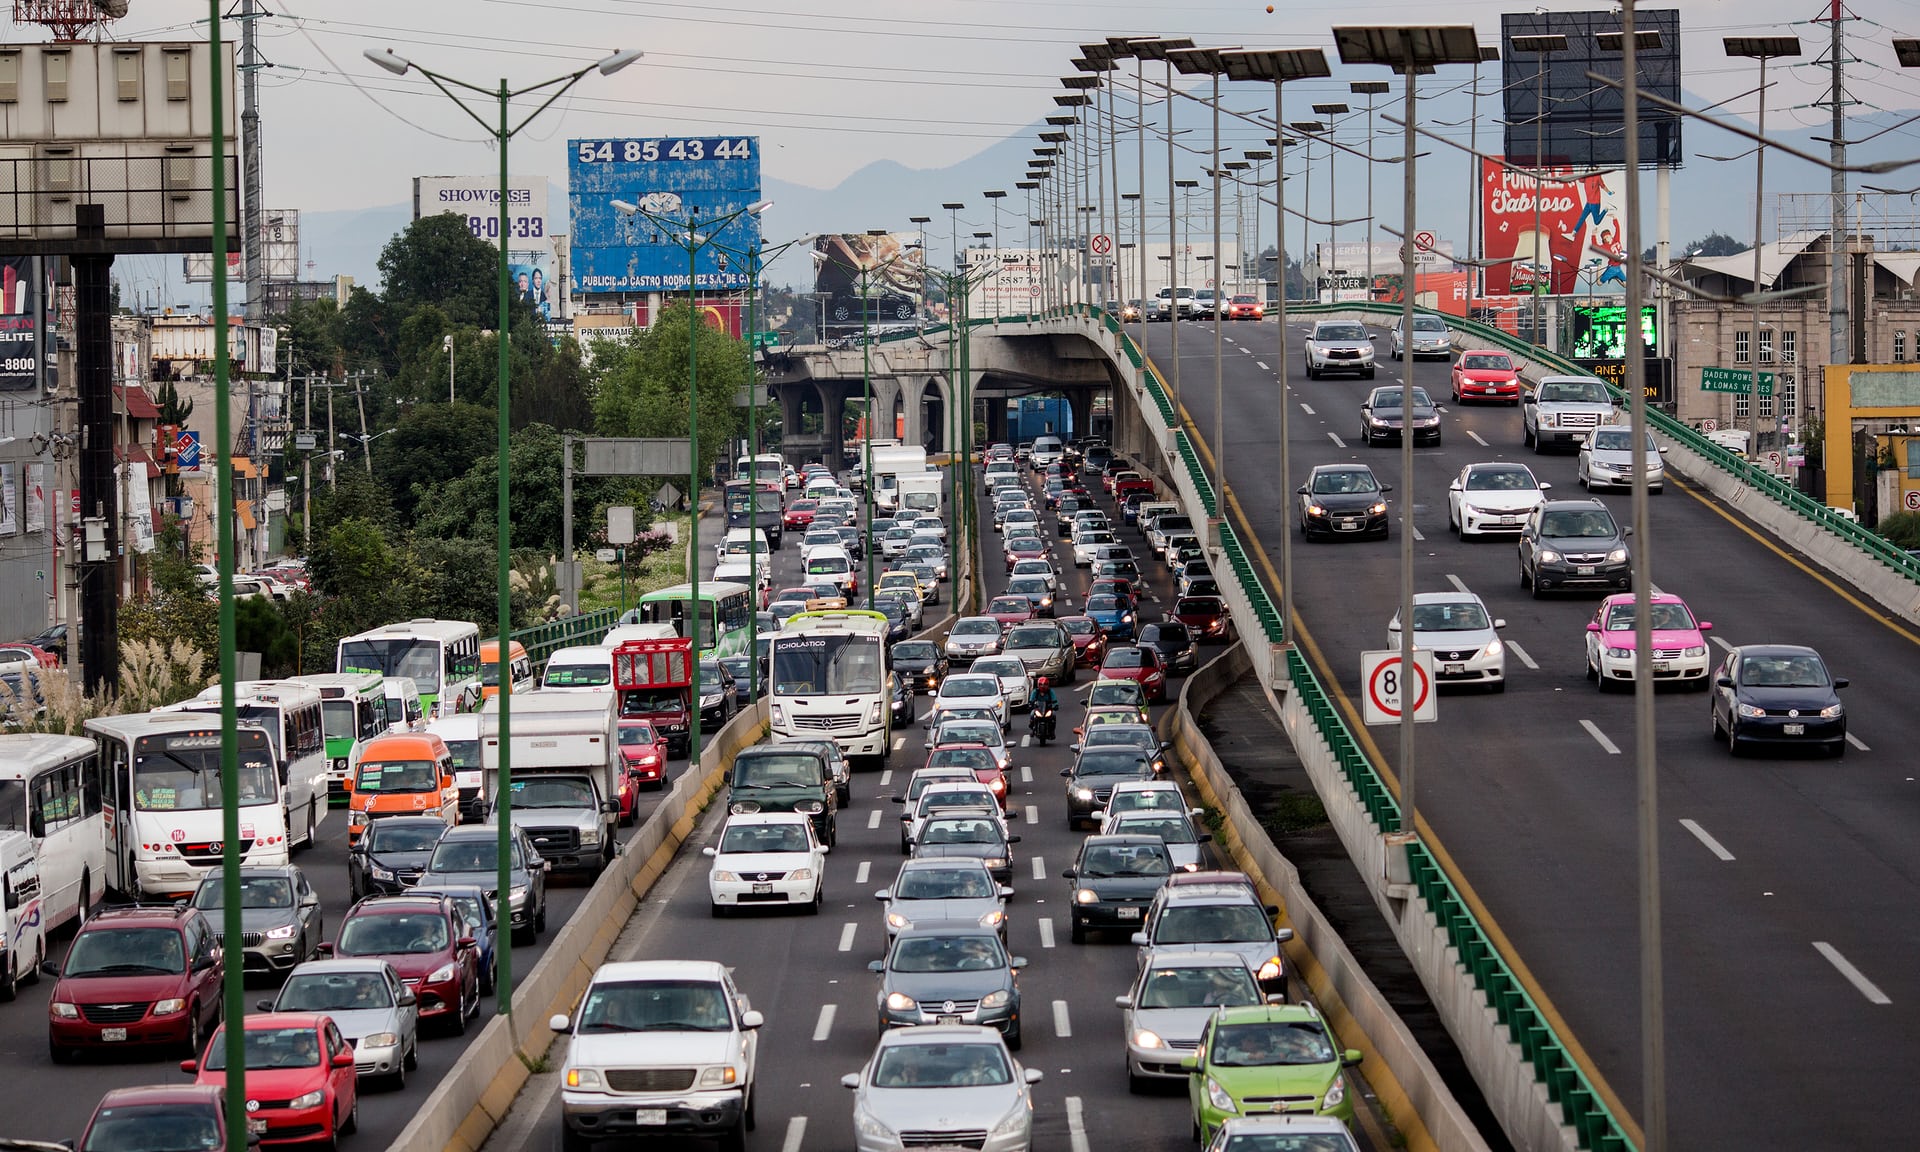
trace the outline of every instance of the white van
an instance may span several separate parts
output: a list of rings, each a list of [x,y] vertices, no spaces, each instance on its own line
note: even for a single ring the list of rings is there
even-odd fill
[[[1048,435],[1036,437],[1030,450],[1029,457],[1031,466],[1036,470],[1044,470],[1047,466],[1060,463],[1065,455],[1065,445],[1060,437]]]
[[[542,682],[542,691],[589,691],[612,692],[613,650],[607,646],[594,645],[563,648],[554,652],[549,658]]]
[[[750,549],[763,557],[770,557],[770,546],[765,532],[761,529],[742,527],[728,529],[725,536],[716,546],[716,561],[722,563],[736,558],[743,562],[747,560]]]
[[[44,929],[39,868],[31,836],[25,831],[0,832],[0,999],[13,1000],[19,984],[37,979],[38,966],[45,957]]]
[[[840,589],[843,595],[852,596],[857,584],[854,567],[848,553],[842,548],[820,546],[807,554],[805,562],[805,579],[809,582],[830,582]]]
[[[388,676],[383,678],[383,684],[388,732],[409,732],[421,730],[425,723],[425,714],[416,681],[410,677]]]
[[[729,582],[748,585],[754,574],[752,566],[746,559],[733,558],[717,565],[709,578],[716,582]],[[772,565],[764,558],[758,565],[758,580],[753,599],[756,606],[763,607],[767,603],[772,584]]]
[[[465,823],[485,822],[486,806],[482,797],[482,771],[478,713],[462,713],[454,716],[435,719],[427,724],[426,731],[441,738],[452,756],[457,786],[459,790],[461,820]]]

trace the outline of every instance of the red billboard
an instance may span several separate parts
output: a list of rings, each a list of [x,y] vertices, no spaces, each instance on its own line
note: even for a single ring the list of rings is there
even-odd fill
[[[1484,259],[1490,262],[1484,277],[1484,293],[1490,295],[1535,291],[1542,277],[1547,277],[1544,291],[1558,295],[1574,292],[1583,272],[1599,283],[1625,280],[1620,267],[1623,221],[1619,206],[1620,173],[1610,172],[1577,177],[1571,168],[1547,166],[1539,179],[1530,171],[1515,171],[1490,158],[1482,161],[1481,204]],[[1616,255],[1612,260],[1591,250],[1594,246]]]

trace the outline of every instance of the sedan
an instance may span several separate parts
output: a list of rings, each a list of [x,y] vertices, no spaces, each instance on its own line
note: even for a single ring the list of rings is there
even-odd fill
[[[1226,318],[1235,321],[1245,320],[1258,321],[1264,319],[1264,307],[1257,297],[1250,295],[1236,295],[1231,297],[1226,310]]]
[[[1071,866],[1062,870],[1060,876],[1069,882],[1071,943],[1084,945],[1088,931],[1123,929],[1130,934],[1142,924],[1145,910],[1175,868],[1168,846],[1155,835],[1099,835],[1085,837]]]
[[[992,719],[950,718],[941,721],[933,730],[925,745],[931,752],[947,747],[984,747],[989,751],[1003,773],[1010,765],[1010,752],[1005,742],[1005,733]]]
[[[1032,603],[1026,596],[1013,595],[995,597],[986,605],[986,614],[996,620],[1003,630],[1026,622],[1034,617],[1035,611]]]
[[[355,1053],[356,1073],[361,1078],[379,1078],[396,1090],[404,1088],[408,1072],[417,1067],[418,1025],[417,998],[391,966],[383,961],[335,959],[306,962],[290,973],[275,999],[257,1003],[261,1012],[290,1013],[323,1013],[334,1021]]]
[[[1009,573],[1021,561],[1047,558],[1049,552],[1048,545],[1043,538],[1031,533],[1007,538],[1004,550]]]
[[[403,892],[417,882],[441,836],[448,830],[446,820],[430,816],[395,816],[374,821],[360,839],[348,848],[348,874],[350,898],[356,901],[366,895]]]
[[[701,850],[712,860],[709,876],[711,914],[717,918],[751,906],[795,906],[806,914],[818,914],[823,900],[826,847],[816,838],[809,816],[795,812],[730,814],[716,846]]]
[[[878,890],[874,896],[885,905],[885,925],[888,941],[919,924],[953,923],[970,924],[998,931],[1004,945],[1007,919],[1005,907],[1014,890],[996,883],[982,863],[962,860],[911,860],[904,863],[891,886]]]
[[[1000,679],[1002,693],[1012,710],[1022,710],[1028,707],[1032,688],[1031,680],[1022,661],[1012,656],[986,657],[975,662],[969,674],[992,674]]]
[[[1110,640],[1131,640],[1135,631],[1135,615],[1133,603],[1130,597],[1109,593],[1098,593],[1087,596],[1084,607],[1088,616]]]
[[[274,974],[286,972],[309,958],[325,936],[319,898],[299,866],[244,865],[240,871],[244,971],[249,974]],[[217,872],[203,879],[193,896],[190,904],[206,913],[217,933],[223,924],[224,886]],[[240,946],[230,945],[226,949],[230,961]]]
[[[1182,596],[1175,601],[1170,615],[1185,626],[1201,642],[1221,642],[1232,639],[1232,621],[1223,600],[1216,596]]]
[[[1165,702],[1166,696],[1166,673],[1158,652],[1150,647],[1136,645],[1110,648],[1099,671],[1100,678],[1132,680],[1140,684],[1149,703]]]
[[[1098,668],[1104,657],[1107,644],[1105,636],[1098,623],[1088,616],[1073,616],[1060,619],[1059,623],[1065,630],[1073,645],[1075,667]]]
[[[1602,487],[1632,488],[1632,430],[1623,427],[1607,426],[1593,429],[1580,444],[1576,476],[1582,486],[1590,491]],[[1660,449],[1649,432],[1645,434],[1644,461],[1646,481],[1650,491],[1657,494],[1664,492],[1664,465]]]
[[[842,1084],[855,1092],[853,1119],[856,1152],[901,1152],[931,1143],[978,1148],[985,1152],[1030,1152],[1032,1145],[1031,1086],[1043,1079],[1040,1070],[1024,1068],[1011,1058],[1001,1037],[991,1027],[924,1027],[883,1034],[870,1060],[860,1072],[842,1077]],[[932,1117],[939,1117],[936,1128],[927,1127]]]
[[[1450,354],[1452,337],[1446,323],[1441,317],[1430,315],[1416,315],[1412,322],[1412,354],[1416,359],[1423,356],[1436,356],[1444,358]],[[1391,357],[1395,360],[1402,360],[1406,354],[1406,334],[1402,325],[1396,322],[1391,331]]]
[[[304,1013],[262,1013],[244,1018],[244,1078],[249,1101],[248,1122],[249,1143],[280,1144],[314,1142],[323,1147],[337,1147],[339,1136],[356,1132],[359,1120],[355,1053],[335,1023],[324,1014]],[[223,1087],[226,1081],[226,1039],[224,1026],[215,1033],[201,1060],[182,1060],[181,1070],[194,1075],[196,1085]]]
[[[1028,577],[1038,577],[1044,580],[1050,592],[1058,587],[1058,576],[1050,560],[1042,558],[1017,561],[1010,575],[1015,578]]]
[[[930,751],[922,772],[928,772],[928,780],[939,779],[928,770],[952,768],[964,770],[972,774],[974,780],[986,786],[996,799],[998,806],[1004,810],[1009,804],[1009,791],[1005,773],[1004,761],[994,747],[983,743],[970,745],[962,744],[943,744]],[[998,746],[1004,752],[1004,743]],[[916,780],[921,778],[916,772]]]
[[[1311,540],[1315,535],[1337,536],[1377,536],[1383,540],[1389,536],[1386,496],[1392,487],[1381,485],[1367,465],[1317,465],[1297,491],[1302,536]]]
[[[1651,679],[1682,683],[1705,690],[1708,683],[1709,656],[1705,632],[1712,629],[1711,623],[1698,621],[1680,597],[1659,592],[1650,596]],[[1586,674],[1603,692],[1624,684],[1629,685],[1635,680],[1637,643],[1635,597],[1631,594],[1617,594],[1605,598],[1588,624],[1585,644]]]
[[[783,527],[789,531],[804,531],[812,523],[817,506],[817,500],[803,498],[789,502],[783,516]]]
[[[1368,447],[1381,442],[1398,443],[1405,427],[1411,425],[1416,444],[1440,445],[1443,439],[1439,413],[1423,388],[1413,387],[1411,406],[1403,401],[1406,389],[1398,386],[1374,388],[1362,405],[1360,436]]]
[[[998,676],[987,674],[974,674],[970,672],[952,675],[940,686],[932,705],[929,724],[937,723],[942,710],[957,707],[990,707],[1004,730],[1010,719],[1010,710]]]
[[[1522,388],[1517,372],[1509,355],[1503,351],[1481,349],[1464,351],[1452,368],[1451,381],[1453,401],[1464,404],[1467,400],[1486,401],[1504,401],[1518,406],[1521,401]]]
[[[868,969],[883,977],[877,996],[880,1030],[917,1025],[973,1024],[994,1028],[1004,1036],[1007,1047],[1018,1051],[1021,1045],[1020,992],[1015,972],[1026,965],[1025,958],[1008,955],[995,928],[946,926],[907,929],[896,935],[885,959],[871,962]]]
[[[1413,605],[1414,647],[1433,652],[1436,680],[1442,685],[1485,685],[1494,693],[1504,692],[1504,646],[1495,633],[1506,625],[1505,619],[1491,619],[1480,597],[1468,592],[1416,593]],[[1398,652],[1401,646],[1401,619],[1397,610],[1388,625],[1386,649]]]
[[[916,692],[934,692],[945,678],[948,666],[947,655],[932,641],[910,640],[896,643],[889,650],[889,664],[905,678]]]
[[[1836,691],[1848,687],[1849,679],[1831,676],[1821,656],[1812,648],[1788,645],[1756,645],[1731,649],[1715,673],[1710,719],[1714,737],[1725,734],[1731,754],[1738,756],[1755,747],[1818,745],[1837,758],[1845,754],[1847,718]]]
[[[1198,648],[1194,637],[1185,625],[1175,620],[1165,620],[1145,625],[1139,629],[1138,645],[1156,651],[1167,675],[1182,675],[1197,670]]]
[[[1128,993],[1116,997],[1116,1004],[1124,1010],[1129,1090],[1140,1093],[1153,1084],[1185,1083],[1188,1074],[1179,1061],[1197,1049],[1202,1032],[1218,1008],[1258,1005],[1266,1000],[1243,958],[1230,952],[1199,952],[1163,955],[1150,953]]]
[[[1046,577],[1036,575],[1025,576],[1015,575],[1009,580],[1005,591],[1007,595],[1024,596],[1030,603],[1036,616],[1052,618],[1056,611],[1056,592]],[[1066,599],[1063,593],[1059,598]]]
[[[1137,810],[1113,814],[1106,818],[1101,828],[1101,835],[1133,835],[1157,837],[1165,844],[1175,867],[1185,872],[1198,872],[1205,861],[1205,844],[1211,841],[1211,834],[1200,832],[1187,812],[1162,810]]]
[[[1074,563],[1076,567],[1088,567],[1094,562],[1096,549],[1118,543],[1117,537],[1107,528],[1082,530],[1075,538],[1073,544]]]
[[[945,654],[951,661],[969,663],[982,656],[997,655],[1002,649],[1003,624],[994,616],[969,616],[956,621],[949,630],[945,645]]]
[[[908,678],[898,671],[888,673],[888,690],[890,701],[890,727],[897,729],[911,722],[916,714],[916,692]]]
[[[1538,480],[1526,465],[1504,462],[1483,462],[1466,465],[1448,488],[1449,527],[1463,538],[1495,532],[1521,532],[1530,517],[1547,499],[1545,494],[1553,485]]]
[[[923,824],[913,845],[913,859],[976,859],[982,861],[1000,884],[1012,885],[1011,845],[1019,842],[1020,836],[1007,834],[1004,823],[1005,817],[998,808],[984,808],[974,811],[952,810]]]

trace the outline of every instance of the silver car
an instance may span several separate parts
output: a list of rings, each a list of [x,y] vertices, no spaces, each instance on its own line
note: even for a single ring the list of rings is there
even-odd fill
[[[1577,472],[1579,483],[1590,491],[1603,487],[1632,488],[1632,431],[1626,427],[1604,426],[1590,431],[1580,445]],[[1657,494],[1664,491],[1664,465],[1660,449],[1647,431],[1645,450],[1645,474],[1649,490]]]
[[[1180,1066],[1181,1059],[1196,1052],[1202,1031],[1217,1008],[1261,1004],[1265,999],[1244,959],[1230,952],[1150,953],[1129,992],[1116,998],[1116,1004],[1125,1011],[1124,1032],[1127,1039],[1127,1071],[1130,1091],[1141,1092],[1156,1080],[1185,1082],[1189,1073]]]
[[[983,656],[998,655],[1001,650],[1003,630],[998,620],[990,616],[969,616],[956,621],[950,629],[945,644],[946,653],[950,660],[971,661]]]
[[[332,1018],[354,1051],[357,1078],[380,1078],[395,1090],[404,1087],[408,1072],[417,1067],[418,1019],[417,998],[390,963],[383,960],[351,958],[315,960],[298,965],[288,976],[275,999],[256,1004],[261,1011],[324,1013]]]
[[[1022,710],[1028,707],[1032,688],[1031,681],[1024,662],[1010,654],[978,659],[969,670],[974,674],[990,674],[999,678],[1002,694],[1011,709]]]
[[[1189,872],[1198,872],[1203,864],[1204,845],[1212,840],[1211,834],[1199,832],[1186,811],[1136,810],[1114,814],[1106,818],[1100,831],[1101,835],[1150,835],[1159,837],[1165,844],[1176,868]]]
[[[1446,322],[1438,316],[1428,315],[1416,315],[1413,320],[1412,354],[1415,359],[1424,356],[1450,357],[1452,349],[1452,337]],[[1396,323],[1391,330],[1391,358],[1397,361],[1402,360],[1406,353],[1405,332],[1402,324]]]
[[[1052,621],[1040,620],[1018,625],[1008,630],[1003,641],[1004,655],[1021,661],[1030,677],[1048,677],[1051,683],[1061,684],[1071,683],[1075,677],[1075,649],[1071,638],[1062,626]]]
[[[998,930],[1004,943],[1006,932],[1006,902],[1013,894],[1013,888],[996,884],[983,862],[963,859],[910,860],[903,864],[892,885],[876,891],[875,897],[885,905],[885,926],[888,939],[916,926],[943,923],[969,924]]]
[[[1316,323],[1312,334],[1305,343],[1303,354],[1307,377],[1316,379],[1330,372],[1350,372],[1372,380],[1375,373],[1372,338],[1361,322],[1341,320],[1322,320]]]
[[[859,1072],[842,1077],[842,1085],[854,1091],[853,1121],[857,1152],[904,1152],[909,1148],[964,1147],[989,1152],[1029,1152],[1032,1142],[1030,1086],[1044,1078],[1040,1070],[1024,1068],[1013,1059],[996,1030],[980,1026],[932,1025],[883,1033],[868,1064]]]
[[[1495,631],[1505,627],[1506,620],[1492,618],[1480,598],[1470,592],[1417,593],[1414,598],[1414,646],[1433,652],[1436,680],[1441,684],[1484,684],[1494,693],[1504,692],[1504,646]],[[1389,623],[1386,637],[1388,650],[1397,651],[1401,648],[1400,619],[1397,611]]]

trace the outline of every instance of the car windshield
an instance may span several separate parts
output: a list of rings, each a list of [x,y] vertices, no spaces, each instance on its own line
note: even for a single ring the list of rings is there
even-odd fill
[[[108,1106],[100,1109],[89,1126],[81,1152],[214,1152],[222,1147],[219,1119],[212,1105],[163,1105]]]
[[[998,897],[998,890],[989,873],[982,869],[916,869],[903,872],[892,893],[892,898],[910,900],[977,899]]]
[[[1051,627],[1022,627],[1011,630],[1006,636],[1006,646],[1010,649],[1043,648],[1057,647],[1059,643],[1059,633]]]
[[[921,796],[918,811],[923,815],[942,809],[967,808],[988,808],[998,805],[992,794],[985,789],[930,789]]]
[[[1468,471],[1464,487],[1468,491],[1533,491],[1538,489],[1537,482],[1530,472],[1523,468],[1514,467],[1510,468],[1475,468]]]
[[[498,867],[498,846],[496,837],[464,837],[444,840],[438,845],[430,859],[428,870],[437,873],[460,872],[496,872]],[[511,866],[516,869],[524,867],[521,852],[516,840],[511,849]]]
[[[386,977],[379,972],[296,972],[287,979],[275,1003],[274,1010],[285,1012],[330,1012],[388,1008],[393,1006],[393,994]]]
[[[1219,614],[1222,610],[1222,605],[1217,599],[1205,597],[1184,597],[1175,602],[1175,614],[1182,616]]]
[[[1048,595],[1048,590],[1044,576],[1018,576],[1008,582],[1007,588],[1010,593],[1018,593],[1024,596],[1037,595]]]
[[[943,722],[937,729],[934,739],[936,744],[973,744],[996,745],[1004,742],[998,724],[992,721],[965,720]]]
[[[1187,844],[1196,842],[1196,833],[1191,823],[1183,813],[1168,815],[1150,812],[1128,814],[1114,821],[1113,832],[1119,833],[1157,836],[1168,844]]]
[[[1118,814],[1122,812],[1154,809],[1183,810],[1186,806],[1183,798],[1173,788],[1153,788],[1128,790],[1116,789],[1108,804],[1108,814]]]
[[[1632,448],[1632,434],[1628,429],[1608,428],[1595,430],[1591,436],[1591,448],[1596,451],[1628,453]],[[1658,448],[1649,432],[1646,436],[1646,454],[1650,461],[1658,456]]]
[[[1543,537],[1556,538],[1609,539],[1616,535],[1615,523],[1607,511],[1601,509],[1549,512],[1542,518],[1540,533]]]
[[[1650,606],[1651,631],[1690,631],[1697,627],[1690,610],[1682,603],[1655,603]],[[1606,631],[1633,631],[1636,613],[1633,603],[1621,603],[1609,606],[1606,622]]]
[[[1208,1062],[1217,1065],[1231,1067],[1257,1067],[1281,1065],[1313,1065],[1333,1062],[1338,1058],[1323,1027],[1317,1020],[1220,1025],[1214,1031]]]
[[[353,791],[371,793],[418,793],[435,791],[439,786],[438,764],[430,760],[406,761],[362,761],[358,766],[353,784]]]
[[[731,1032],[733,1021],[724,987],[710,980],[683,980],[623,981],[594,982],[578,1014],[578,1029],[581,1033],[632,1032]]]
[[[1157,968],[1148,972],[1135,1006],[1144,1009],[1181,1009],[1252,1005],[1261,1004],[1262,996],[1251,974],[1244,966],[1234,965]]]
[[[534,778],[513,780],[510,786],[513,807],[517,810],[532,809],[590,809],[596,806],[596,799],[591,784],[583,778]]]
[[[988,933],[976,935],[904,936],[897,941],[889,963],[890,970],[906,973],[937,973],[987,971],[1005,967],[1008,961],[995,935]]]
[[[1097,630],[1097,626],[1091,618],[1083,617],[1075,617],[1060,621],[1061,624],[1071,636],[1082,636],[1094,634]]]
[[[1119,597],[1111,594],[1100,594],[1089,597],[1086,602],[1087,609],[1091,612],[1118,612],[1123,611],[1124,607]]]
[[[932,642],[912,641],[896,644],[890,652],[894,660],[933,661],[938,660],[938,650]]]
[[[1083,779],[1090,776],[1121,776],[1136,777],[1149,767],[1144,756],[1136,751],[1116,749],[1112,750],[1094,749],[1082,754],[1073,769],[1075,779]]]
[[[998,1044],[966,1043],[960,1044],[906,1043],[885,1047],[876,1058],[871,1076],[871,1087],[883,1089],[934,1089],[1006,1085],[1012,1083],[1012,1074],[1006,1057]]]
[[[971,671],[980,674],[990,674],[999,677],[1024,677],[1025,673],[1024,664],[1016,658],[987,658],[976,661],[971,667]]]
[[[997,845],[1003,842],[999,826],[994,820],[981,817],[952,817],[930,820],[919,839],[921,843],[934,845],[945,844],[984,844]]]
[[[998,636],[1001,630],[998,621],[988,618],[969,618],[956,622],[950,633],[955,636]]]
[[[1370,471],[1347,469],[1316,472],[1310,490],[1315,494],[1335,494],[1372,493],[1378,491],[1379,485]]]
[[[119,975],[178,974],[186,971],[183,938],[177,929],[124,927],[80,932],[69,950],[63,969],[64,978]]]
[[[432,849],[447,827],[441,822],[402,823],[391,821],[376,821],[368,828],[367,844],[369,853],[402,852],[418,852]]]
[[[1084,852],[1077,871],[1080,878],[1098,878],[1140,876],[1163,876],[1171,873],[1171,861],[1163,846],[1150,844],[1089,844]]]
[[[800,853],[809,851],[810,846],[805,823],[788,823],[729,825],[722,836],[719,852],[723,854],[767,853]]]
[[[1576,402],[1600,404],[1610,404],[1610,396],[1604,383],[1596,381],[1544,381],[1538,386],[1536,399],[1541,402]]]
[[[1413,330],[1417,332],[1444,332],[1448,330],[1445,322],[1434,316],[1416,316],[1413,321]]]
[[[941,690],[941,697],[969,698],[990,697],[998,695],[1001,689],[997,677],[953,677],[948,680]]]
[[[642,723],[622,723],[618,730],[618,741],[620,745],[631,747],[645,747],[653,745],[657,739],[656,733],[650,724]]]
[[[631,716],[643,714],[676,713],[684,710],[685,705],[680,689],[659,689],[655,690],[632,690],[621,693],[621,716]]]
[[[1137,704],[1142,702],[1142,694],[1137,684],[1131,681],[1120,683],[1096,683],[1089,693],[1088,708],[1106,704]]]
[[[938,748],[929,756],[928,767],[961,767],[973,772],[998,770],[998,765],[992,752],[986,748]]]
[[[245,1067],[250,1070],[308,1068],[320,1064],[320,1036],[313,1027],[287,1028],[247,1027],[244,1031]],[[226,1066],[226,1046],[223,1027],[206,1049],[204,1068],[209,1071],[223,1070]]]
[[[446,951],[451,944],[446,917],[434,912],[380,913],[350,916],[342,926],[335,951],[342,955],[430,954]]]
[[[1818,657],[1809,655],[1756,656],[1748,654],[1741,661],[1740,681],[1742,685],[1791,688],[1811,688],[1826,687],[1829,682],[1825,668]]]
[[[1138,725],[1121,725],[1103,724],[1090,729],[1084,736],[1083,747],[1119,746],[1157,750],[1157,738],[1151,729]]]
[[[1242,943],[1271,942],[1275,936],[1264,910],[1250,904],[1226,904],[1222,905],[1197,905],[1168,907],[1161,913],[1153,941],[1158,944]]]
[[[1401,408],[1403,390],[1399,388],[1380,388],[1373,393],[1370,403],[1376,408]],[[1416,387],[1413,391],[1413,403],[1415,407],[1432,407],[1432,402],[1424,389]]]
[[[1357,323],[1323,323],[1316,327],[1314,339],[1318,341],[1359,341],[1368,339],[1364,326]]]
[[[1491,626],[1483,606],[1476,603],[1466,602],[1415,604],[1413,611],[1414,632],[1437,632],[1482,630]]]
[[[1136,647],[1123,647],[1109,650],[1103,668],[1131,669],[1145,666],[1143,650]]]
[[[271,909],[288,909],[294,906],[293,887],[289,878],[276,876],[242,876],[240,882],[241,908]],[[216,909],[224,907],[224,886],[217,875],[202,881],[193,898],[193,906],[202,909]]]
[[[823,777],[820,759],[810,755],[774,752],[736,757],[732,773],[733,788],[818,787]]]
[[[1462,368],[1468,370],[1486,370],[1511,371],[1512,367],[1509,357],[1504,354],[1478,354],[1463,356],[1461,364]]]

